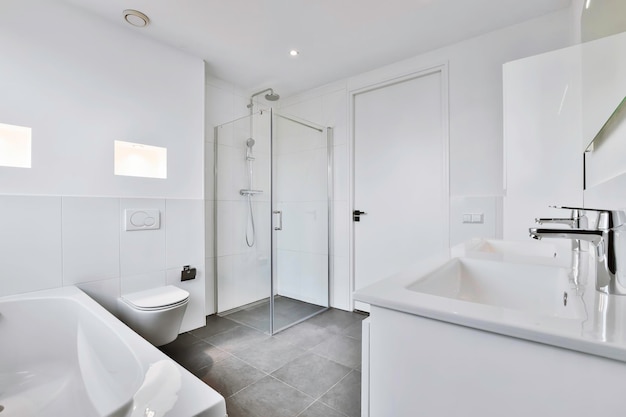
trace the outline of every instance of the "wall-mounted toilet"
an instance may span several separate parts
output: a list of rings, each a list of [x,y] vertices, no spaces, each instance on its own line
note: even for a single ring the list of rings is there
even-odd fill
[[[157,347],[171,342],[177,338],[189,298],[189,292],[171,285],[125,294],[118,299],[118,308],[119,318],[137,333]]]

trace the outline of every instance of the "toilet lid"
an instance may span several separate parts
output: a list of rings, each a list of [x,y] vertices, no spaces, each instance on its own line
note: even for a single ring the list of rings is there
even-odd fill
[[[172,285],[169,286],[159,287],[147,290],[126,294],[122,296],[123,299],[134,306],[140,309],[156,309],[163,308],[186,301],[190,293]]]

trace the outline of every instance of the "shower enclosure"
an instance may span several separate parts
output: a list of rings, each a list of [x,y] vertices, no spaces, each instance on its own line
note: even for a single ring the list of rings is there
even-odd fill
[[[218,314],[271,334],[279,331],[325,310],[329,305],[331,205],[332,185],[332,130],[297,118],[275,112],[270,109],[215,127],[215,212],[216,304]]]

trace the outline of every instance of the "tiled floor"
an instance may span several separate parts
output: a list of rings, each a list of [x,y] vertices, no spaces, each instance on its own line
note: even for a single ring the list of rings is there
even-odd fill
[[[181,335],[172,343],[161,347],[162,351],[174,359],[225,397],[229,417],[360,417],[360,399],[361,321],[366,315],[331,309],[273,336],[270,336],[253,328],[219,316],[208,316],[205,327]]]

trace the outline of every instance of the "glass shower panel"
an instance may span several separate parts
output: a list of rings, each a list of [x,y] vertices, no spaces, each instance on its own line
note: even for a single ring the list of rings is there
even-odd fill
[[[216,296],[217,313],[265,332],[270,332],[271,260],[271,242],[270,165],[271,113],[261,112],[216,127],[215,152],[215,228]]]
[[[327,130],[293,117],[274,113],[273,122],[272,154],[273,158],[272,175],[274,185],[272,195],[273,253],[272,291],[273,297],[273,333],[325,310],[329,305],[329,195],[330,157]]]

